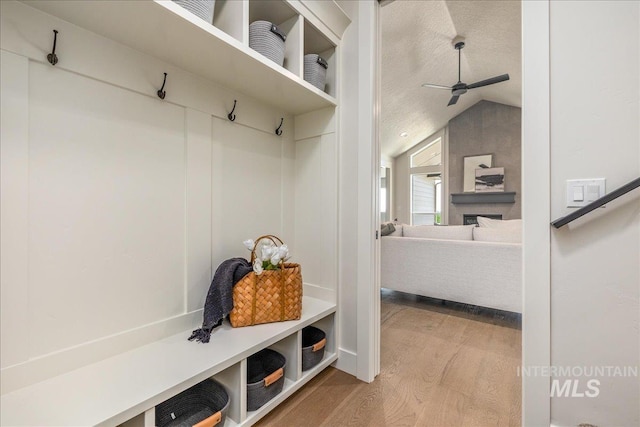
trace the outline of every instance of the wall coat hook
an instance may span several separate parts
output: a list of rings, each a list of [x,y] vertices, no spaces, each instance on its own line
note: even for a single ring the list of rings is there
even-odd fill
[[[275,134],[279,136],[281,136],[283,132],[281,129],[283,124],[283,118],[281,118],[281,120],[280,124],[276,130],[275,129]]]
[[[228,119],[233,122],[236,118],[236,116],[237,115],[233,114],[235,110],[236,106],[237,100],[234,100],[234,104],[232,109],[230,113],[228,113]]]
[[[58,61],[58,57],[55,53],[56,48],[57,38],[58,31],[54,29],[53,31],[54,33],[54,38],[52,52],[47,55],[47,59],[50,64],[52,65],[56,65]]]
[[[167,74],[165,71],[164,76],[164,78],[162,86],[157,92],[158,97],[161,99],[165,99],[166,94],[166,90],[165,92],[164,89],[166,82]]]

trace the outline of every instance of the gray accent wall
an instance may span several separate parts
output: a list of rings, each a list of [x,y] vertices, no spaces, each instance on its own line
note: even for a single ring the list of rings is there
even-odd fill
[[[509,204],[457,204],[449,203],[449,225],[463,224],[463,214],[502,214],[503,219],[521,219],[521,108],[509,106],[482,100],[450,121],[448,126],[449,132],[449,172],[448,176],[449,182],[447,200],[451,200],[451,193],[463,193],[463,169],[464,157],[477,155],[492,154],[493,160],[492,167],[505,167],[505,191],[516,192],[515,203]]]

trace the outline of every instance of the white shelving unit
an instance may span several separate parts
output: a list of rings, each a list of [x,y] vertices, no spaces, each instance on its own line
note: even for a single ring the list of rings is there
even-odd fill
[[[302,43],[301,16],[284,1],[241,1],[235,6],[228,1],[216,8],[223,15],[214,19],[214,23],[219,22],[220,28],[204,21],[171,1],[146,0],[120,1],[31,0],[24,2],[33,7],[189,71],[282,109],[290,114],[300,114],[323,108],[337,105],[336,98],[320,90],[302,79],[301,70],[302,59],[297,53],[303,51],[298,46]],[[284,68],[276,64],[248,47],[248,20],[243,19],[249,12],[254,19],[269,19],[285,26],[292,35],[288,38],[287,55]]]
[[[303,296],[303,314],[301,320],[267,324],[235,329],[226,324],[215,331],[207,345],[187,341],[190,330],[68,373],[4,395],[0,399],[3,425],[118,425],[150,410],[160,403],[209,377],[213,377],[225,385],[231,396],[232,402],[229,417],[231,425],[251,425],[294,392],[337,358],[334,344],[327,345],[324,360],[311,371],[300,375],[300,356],[291,357],[302,350],[294,346],[303,327],[320,321],[331,322],[336,309],[335,304]],[[287,359],[285,388],[280,394],[258,410],[246,413],[246,358],[267,346],[285,353]]]
[[[171,1],[149,0],[119,1],[89,0],[23,0],[24,4],[183,70],[295,116],[290,144],[296,143],[295,155],[291,152],[291,174],[297,182],[289,187],[295,191],[296,206],[294,219],[297,251],[308,260],[317,252],[315,245],[321,243],[324,258],[309,268],[313,283],[305,283],[302,318],[297,321],[274,323],[243,328],[232,328],[226,324],[213,333],[210,344],[187,342],[192,329],[3,394],[0,398],[0,425],[154,425],[156,405],[210,377],[222,383],[230,394],[231,402],[225,426],[252,425],[338,358],[338,302],[337,247],[338,154],[339,133],[336,114],[339,98],[339,40],[336,36],[348,26],[348,18],[334,3],[338,30],[330,30],[299,0],[217,0],[213,23],[207,23]],[[257,411],[246,411],[246,358],[264,348],[272,348],[287,356],[284,390]],[[278,65],[248,47],[248,26],[255,19],[270,20],[288,33],[284,67]],[[324,357],[317,366],[303,373],[301,363],[301,329],[311,324],[325,331],[327,338]],[[326,90],[322,91],[303,80],[303,56],[307,53],[319,53],[329,64]],[[47,20],[38,13],[17,2],[20,7],[6,9],[36,16],[37,20]],[[16,49],[15,54],[35,57],[42,52]],[[34,43],[20,34],[13,39],[29,47]],[[69,42],[64,53],[74,50]],[[82,75],[82,70],[70,68],[72,72]],[[311,186],[316,190],[312,195],[306,189]],[[52,29],[46,28],[47,39]],[[322,209],[314,208],[321,202]]]

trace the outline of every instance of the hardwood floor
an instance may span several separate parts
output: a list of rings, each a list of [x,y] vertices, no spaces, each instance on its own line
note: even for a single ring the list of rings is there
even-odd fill
[[[261,426],[295,427],[310,426],[433,426],[441,427],[480,426],[520,426],[521,410],[521,383],[516,371],[521,362],[521,315],[456,303],[447,302],[444,306],[437,300],[383,290],[381,313],[381,372],[374,382],[367,384],[333,368],[328,368],[257,424]]]

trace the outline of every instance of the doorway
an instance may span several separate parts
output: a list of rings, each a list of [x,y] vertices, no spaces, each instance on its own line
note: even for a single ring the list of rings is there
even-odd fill
[[[452,289],[456,274],[467,268],[470,277],[487,275],[482,266],[450,264],[446,257],[466,257],[461,251],[442,245],[427,249],[403,248],[402,237],[421,239],[454,240],[442,234],[463,225],[464,218],[501,217],[507,222],[521,219],[522,177],[521,127],[522,87],[520,46],[521,42],[521,5],[517,2],[395,2],[384,4],[380,11],[382,66],[380,137],[382,160],[392,164],[391,217],[396,219],[396,229],[406,227],[411,231],[381,242],[380,274],[382,290],[381,327],[381,375],[399,367],[395,363],[399,356],[392,348],[399,346],[415,350],[427,361],[425,370],[420,373],[422,386],[451,396],[457,408],[472,407],[517,423],[521,417],[521,382],[516,370],[522,364],[521,333],[521,314],[522,272],[518,269],[503,286],[517,285],[516,305],[504,305],[468,298],[473,292],[456,294]],[[501,175],[518,200],[512,207],[481,201],[464,205],[450,203],[452,193],[463,193],[464,157],[490,154],[493,164],[482,166]],[[471,88],[458,95],[452,88],[456,82],[479,82],[508,73],[510,78],[496,81],[494,87]],[[492,405],[478,396],[492,395],[483,382],[501,385],[500,392],[509,391],[505,396],[493,395],[493,402],[510,402],[507,406]],[[395,279],[403,282],[414,281],[412,286],[392,286],[392,275],[417,275],[418,279]],[[489,378],[487,374],[499,358],[505,370],[501,378]],[[420,347],[446,349],[452,352],[449,360],[443,351],[431,355]],[[520,246],[518,256],[503,263],[521,264],[522,251]],[[474,415],[464,409],[454,424]],[[437,276],[443,276],[441,290],[426,283],[438,281]],[[437,135],[441,135],[442,149],[435,151]],[[465,51],[459,48],[460,34],[464,34]],[[450,402],[442,405],[443,417],[450,408]],[[441,161],[429,163],[427,158],[441,156]],[[423,236],[424,226],[434,228]],[[426,289],[419,289],[422,277]],[[469,261],[479,257],[466,254]],[[396,258],[393,251],[405,254]],[[477,382],[463,380],[476,377]]]

